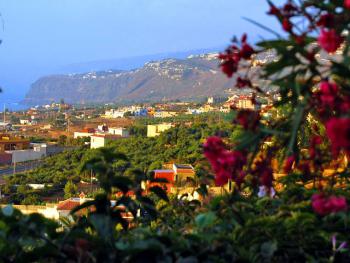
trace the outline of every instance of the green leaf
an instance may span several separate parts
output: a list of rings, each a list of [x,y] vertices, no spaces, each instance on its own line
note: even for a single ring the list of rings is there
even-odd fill
[[[214,223],[217,218],[214,212],[206,212],[208,213],[203,213],[198,215],[195,219],[195,220],[197,227],[202,228],[204,228],[210,226]]]
[[[242,18],[249,22],[263,29],[268,32],[269,32],[274,35],[278,38],[282,38],[282,36],[273,30],[266,26],[265,26],[262,24],[256,21],[249,18],[244,17]]]
[[[263,243],[261,246],[261,255],[266,259],[271,259],[274,254],[277,250],[278,249],[277,242],[275,241],[270,241]]]
[[[151,187],[149,190],[155,194],[160,198],[163,200],[168,201],[169,201],[168,197],[165,190],[162,188],[158,186],[153,186],[155,187]]]
[[[111,179],[111,184],[112,186],[117,188],[121,190],[123,193],[127,193],[132,185],[133,183],[130,179],[124,176],[116,176]]]
[[[108,240],[112,238],[113,234],[113,225],[110,217],[105,215],[99,214],[92,214],[89,218],[89,220],[96,230],[101,238],[104,238]]]
[[[7,206],[2,208],[2,211],[4,215],[9,217],[13,215],[14,210],[12,205],[7,205]]]
[[[292,124],[291,134],[288,149],[288,154],[291,154],[295,152],[296,145],[297,141],[297,137],[298,131],[303,119],[305,108],[306,107],[304,103],[299,103],[295,112]]]

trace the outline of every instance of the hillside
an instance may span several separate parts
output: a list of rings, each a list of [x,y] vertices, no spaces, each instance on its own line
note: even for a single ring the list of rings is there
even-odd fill
[[[213,95],[225,95],[227,90],[232,86],[232,80],[227,79],[218,69],[219,62],[216,57],[216,54],[208,54],[206,55],[190,56],[186,59],[169,59],[147,63],[141,68],[128,71],[118,71],[114,70],[81,74],[56,75],[46,76],[36,81],[31,87],[25,98],[24,103],[30,105],[48,103],[52,101],[57,101],[62,98],[69,103],[99,103],[127,101],[130,102],[153,101],[182,99],[191,100],[196,100]]]

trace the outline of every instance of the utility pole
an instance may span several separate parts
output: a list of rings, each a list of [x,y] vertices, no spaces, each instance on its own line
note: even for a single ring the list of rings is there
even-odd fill
[[[16,163],[15,156],[17,155],[13,155],[14,159],[13,171],[13,175],[15,175],[16,171]]]
[[[91,195],[93,193],[93,189],[92,180],[93,172],[91,168],[90,177],[91,191]]]
[[[6,111],[6,106],[5,105],[7,104],[4,103],[3,117],[3,121],[5,124],[6,120],[6,112],[5,109]]]

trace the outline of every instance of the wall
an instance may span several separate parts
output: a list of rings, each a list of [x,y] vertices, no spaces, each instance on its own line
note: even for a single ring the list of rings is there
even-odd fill
[[[109,134],[115,135],[119,135],[123,137],[129,137],[129,131],[127,129],[123,128],[109,128]]]
[[[22,150],[8,151],[6,153],[12,154],[12,163],[16,163],[29,161],[36,160],[40,159],[46,156],[46,148],[41,148],[37,150],[30,149],[26,150]]]
[[[0,164],[6,164],[8,165],[12,163],[12,154],[6,153],[0,153]]]
[[[13,205],[13,208],[20,210],[23,214],[30,215],[28,214],[38,213],[49,219],[58,220],[59,218],[59,214],[57,210],[57,205],[53,204],[47,204],[46,206],[26,205]],[[1,205],[1,207],[5,207],[7,205]]]
[[[172,128],[172,126],[171,124],[163,123],[164,124],[154,125],[147,125],[147,137],[154,137],[160,135],[160,133],[165,131],[171,128]]]
[[[93,149],[100,148],[105,146],[105,139],[104,137],[92,136],[91,137],[91,149]]]
[[[83,132],[74,132],[74,138],[76,139],[80,137],[80,138],[89,137],[92,135],[93,135],[93,133]]]

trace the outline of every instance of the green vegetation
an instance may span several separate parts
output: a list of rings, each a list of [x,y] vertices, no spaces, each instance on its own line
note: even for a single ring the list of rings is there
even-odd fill
[[[65,198],[69,198],[74,197],[77,193],[77,187],[72,181],[68,181],[65,186],[64,189],[64,196]]]
[[[9,206],[0,209],[0,262],[7,262],[177,262],[259,262],[306,262],[335,263],[350,262],[350,213],[348,204],[350,199],[350,172],[348,160],[350,156],[350,79],[349,60],[350,38],[349,32],[350,1],[330,0],[286,1],[284,6],[278,7],[268,0],[270,7],[269,14],[275,16],[285,31],[282,35],[262,26],[277,37],[252,45],[247,44],[247,35],[234,39],[229,48],[220,55],[222,71],[230,78],[238,71],[237,88],[250,87],[258,95],[272,100],[268,119],[262,110],[239,109],[229,118],[241,128],[237,129],[218,115],[198,116],[198,119],[180,120],[176,126],[156,138],[145,138],[140,122],[134,129],[135,137],[110,143],[109,147],[92,150],[81,148],[47,159],[42,167],[28,174],[8,178],[3,190],[13,202],[31,203],[38,201],[40,195],[26,185],[32,181],[52,184],[53,188],[46,187],[40,194],[64,189],[68,197],[77,192],[73,184],[93,174],[101,186],[93,198],[73,209],[68,217],[59,223],[48,220],[37,214],[23,215]],[[163,188],[156,185],[164,180],[149,177],[149,171],[168,161],[191,163],[195,166],[200,180],[199,199],[192,199],[190,194],[168,196]],[[262,87],[256,86],[258,77],[279,90],[278,98]],[[274,57],[266,59],[261,70],[250,70],[262,61],[253,60],[260,55],[270,54],[271,50],[275,51]],[[214,173],[215,184],[223,188],[209,188],[210,191],[220,190],[221,194],[211,195],[208,189],[211,169]],[[150,180],[150,186],[145,190],[140,187],[145,180]],[[344,59],[334,58],[332,54],[341,52]],[[277,160],[284,164],[282,170]],[[202,151],[207,159],[203,160]],[[261,27],[259,22],[252,22]]]
[[[149,138],[145,137],[145,126],[137,123],[130,129],[133,131],[143,131],[141,132],[135,132],[132,137],[112,142],[109,147],[118,151],[126,155],[129,161],[119,160],[112,164],[115,170],[122,174],[132,168],[129,167],[136,167],[146,174],[155,169],[160,169],[164,163],[169,162],[187,163],[193,165],[199,177],[205,176],[211,173],[207,162],[204,158],[202,152],[202,145],[205,139],[209,136],[215,134],[225,137],[230,137],[235,128],[223,118],[221,122],[217,122],[216,115],[206,115],[194,119],[193,122],[180,123],[175,127],[154,138]],[[68,197],[72,196],[77,193],[77,189],[71,187],[81,181],[90,182],[90,171],[82,171],[82,164],[87,160],[95,156],[100,151],[88,149],[88,146],[81,146],[76,149],[71,150],[45,159],[42,165],[38,168],[24,174],[18,174],[14,176],[8,176],[3,191],[8,197],[7,201],[12,202],[17,204],[27,202],[29,197],[34,200],[33,204],[37,204],[42,203],[42,199],[47,196],[56,195]],[[43,190],[33,190],[25,186],[28,184],[45,184],[48,186]],[[69,144],[69,138],[62,136],[58,141],[63,145]],[[79,144],[83,145],[84,140],[75,140],[75,144]]]

